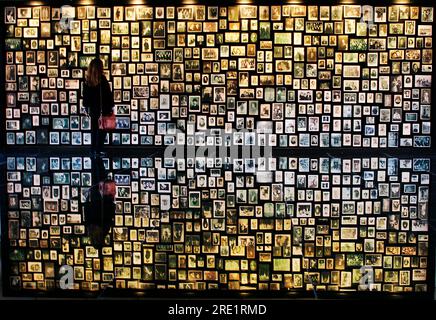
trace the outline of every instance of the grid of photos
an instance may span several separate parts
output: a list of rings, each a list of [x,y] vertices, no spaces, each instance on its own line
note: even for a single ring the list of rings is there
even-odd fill
[[[96,291],[113,281],[118,289],[241,290],[285,290],[302,291],[315,290],[340,291],[426,292],[428,288],[428,212],[430,173],[430,158],[405,159],[390,157],[317,158],[293,157],[257,158],[232,162],[225,158],[194,158],[132,157],[104,158],[104,164],[116,183],[116,212],[114,225],[100,254],[91,246],[83,224],[83,202],[91,181],[90,159],[85,157],[60,157],[7,157],[8,221],[8,234],[10,273],[9,283],[12,289],[51,290],[58,286],[58,269],[65,264],[74,267],[74,289]],[[366,286],[361,286],[362,267],[371,268],[374,282]],[[247,169],[255,162],[265,168],[255,174]]]
[[[111,145],[170,145],[176,143],[176,131],[187,132],[189,125],[200,131],[207,128],[232,129],[256,129],[258,121],[272,121],[274,136],[270,145],[281,147],[360,147],[373,148],[430,147],[430,116],[432,72],[432,38],[433,8],[403,5],[373,7],[356,5],[323,6],[303,5],[262,6],[247,5],[222,7],[197,5],[176,7],[119,6],[111,7],[82,6],[72,7],[5,7],[6,47],[6,144],[11,145],[90,145],[90,122],[82,106],[81,89],[86,68],[91,59],[97,56],[104,61],[105,72],[114,92],[117,130],[108,134],[106,142]]]
[[[306,5],[166,6],[123,6],[103,7],[91,6],[47,6],[5,7],[5,101],[6,152],[10,146],[43,146],[44,156],[8,154],[6,164],[5,238],[8,258],[4,284],[17,293],[58,290],[61,266],[73,267],[73,292],[97,292],[113,284],[116,289],[151,290],[298,291],[421,293],[431,291],[429,240],[430,157],[423,155],[388,155],[381,148],[431,148],[432,48],[433,7],[421,6]],[[115,99],[116,130],[107,133],[106,146],[137,146],[137,154],[117,152],[116,156],[103,158],[103,164],[115,184],[115,219],[101,251],[96,250],[87,234],[85,205],[97,169],[83,147],[73,156],[57,154],[51,146],[91,146],[91,122],[83,107],[82,88],[89,61],[100,56]],[[179,146],[201,150],[205,147],[271,147],[271,156],[167,155],[167,149]],[[321,150],[325,155],[303,156],[305,147]],[[346,147],[352,150],[336,157],[326,151]],[[351,154],[356,148],[367,148],[364,155]],[[151,155],[144,146],[153,146],[156,151]],[[371,282],[361,282],[370,273]],[[286,153],[293,146],[297,152]]]

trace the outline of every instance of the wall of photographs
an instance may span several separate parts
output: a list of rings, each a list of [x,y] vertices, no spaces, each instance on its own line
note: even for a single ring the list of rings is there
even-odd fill
[[[22,156],[8,154],[6,166],[6,208],[2,221],[7,225],[7,268],[4,283],[17,292],[59,289],[59,270],[62,265],[73,266],[75,291],[98,291],[114,281],[116,289],[139,289],[307,291],[377,291],[401,293],[429,291],[430,270],[429,239],[430,157],[426,155],[431,146],[432,44],[433,7],[408,5],[378,6],[342,5],[216,6],[193,5],[160,7],[139,6],[5,7],[5,103],[6,151],[22,145]],[[93,164],[84,146],[90,146],[90,121],[83,108],[81,91],[88,61],[100,56],[114,93],[117,130],[107,135],[109,155],[114,153],[110,146],[139,146],[117,150],[116,156],[104,158],[104,165],[116,182],[116,212],[114,224],[101,253],[92,247],[85,225],[84,204],[88,190],[93,184]],[[273,156],[167,156],[167,146],[201,146],[271,146]],[[384,154],[378,150],[404,147],[405,156]],[[373,283],[361,285],[362,269],[373,273]],[[76,146],[73,156],[50,146]],[[41,148],[43,155],[25,153],[32,145]],[[423,148],[423,155],[413,155],[405,147]],[[310,148],[325,155],[305,155],[299,151]],[[367,148],[366,154],[352,154],[356,148]],[[288,147],[295,147],[295,154],[286,153]],[[334,153],[345,146],[351,151]]]
[[[110,282],[116,273],[116,287],[138,289],[166,288],[200,290],[204,289],[263,290],[311,290],[315,283],[317,290],[371,290],[395,292],[426,291],[428,258],[428,209],[430,174],[430,160],[426,158],[403,159],[393,158],[309,158],[279,157],[269,160],[262,175],[238,172],[234,166],[223,159],[175,159],[156,157],[132,158],[107,158],[103,161],[116,182],[116,215],[112,234],[100,257],[86,238],[81,204],[91,179],[89,157],[11,157],[7,159],[8,201],[8,217],[11,270],[10,283],[13,288],[42,289],[55,288],[58,267],[65,264],[74,266],[75,289],[96,290]],[[362,266],[374,269],[374,283],[368,288],[359,287]]]
[[[274,135],[270,144],[282,147],[430,147],[430,123],[433,8],[409,6],[369,7],[356,5],[326,6],[285,5],[281,6],[243,6],[215,7],[202,5],[181,7],[122,6],[111,8],[87,6],[56,8],[48,7],[6,8],[6,113],[7,145],[90,145],[90,120],[85,116],[81,101],[81,88],[85,68],[94,56],[102,58],[114,92],[118,131],[108,136],[108,143],[115,145],[167,145],[177,143],[177,131],[186,132],[190,126],[201,131],[207,128],[234,129],[256,129],[258,120],[272,121]]]

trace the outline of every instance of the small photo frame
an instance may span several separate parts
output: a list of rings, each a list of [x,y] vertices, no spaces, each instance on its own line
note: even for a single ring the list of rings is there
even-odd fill
[[[5,15],[4,18],[4,23],[7,24],[16,24],[17,18],[17,14],[16,7],[5,7],[4,10]]]

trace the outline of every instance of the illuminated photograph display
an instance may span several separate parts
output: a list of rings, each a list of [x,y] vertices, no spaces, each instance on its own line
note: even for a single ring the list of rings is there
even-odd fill
[[[120,2],[110,6],[72,4],[60,7],[48,5],[5,6],[3,43],[4,91],[2,121],[4,125],[4,201],[2,205],[3,286],[15,296],[66,290],[60,275],[71,273],[67,289],[75,293],[96,292],[110,288],[116,291],[203,292],[291,292],[302,295],[314,291],[357,294],[372,291],[387,294],[427,294],[434,289],[434,252],[431,248],[432,118],[433,7],[412,4],[376,6],[361,4],[315,5],[308,4],[182,5],[125,5]],[[84,101],[88,98],[91,67],[100,58],[107,92],[99,93],[100,102],[113,101],[113,114],[94,121]],[[105,228],[99,230],[89,207],[95,194],[101,194],[101,210],[106,212]],[[92,150],[96,138],[104,141],[101,150]],[[93,136],[96,125],[103,127],[104,136]]]
[[[66,9],[50,7],[5,8],[6,46],[6,125],[8,145],[91,145],[90,125],[81,102],[81,86],[89,61],[98,56],[103,60],[104,71],[112,86],[115,104],[115,114],[120,118],[115,131],[107,135],[106,143],[110,145],[166,145],[174,143],[175,130],[198,124],[198,118],[203,117],[208,127],[228,130],[244,128],[256,130],[258,121],[271,121],[273,125],[272,145],[280,147],[366,147],[371,148],[430,147],[430,124],[433,8],[406,6],[373,7],[356,5],[322,6],[291,5],[275,6],[256,6],[252,5],[216,7],[198,5],[181,7],[120,6],[111,8],[80,6]],[[62,14],[70,19],[61,19]]]

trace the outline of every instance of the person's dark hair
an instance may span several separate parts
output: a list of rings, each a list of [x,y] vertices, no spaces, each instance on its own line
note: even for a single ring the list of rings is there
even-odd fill
[[[102,61],[98,58],[94,58],[90,63],[87,70],[86,80],[87,80],[89,86],[93,87],[99,85],[101,78],[103,74],[103,65]]]

